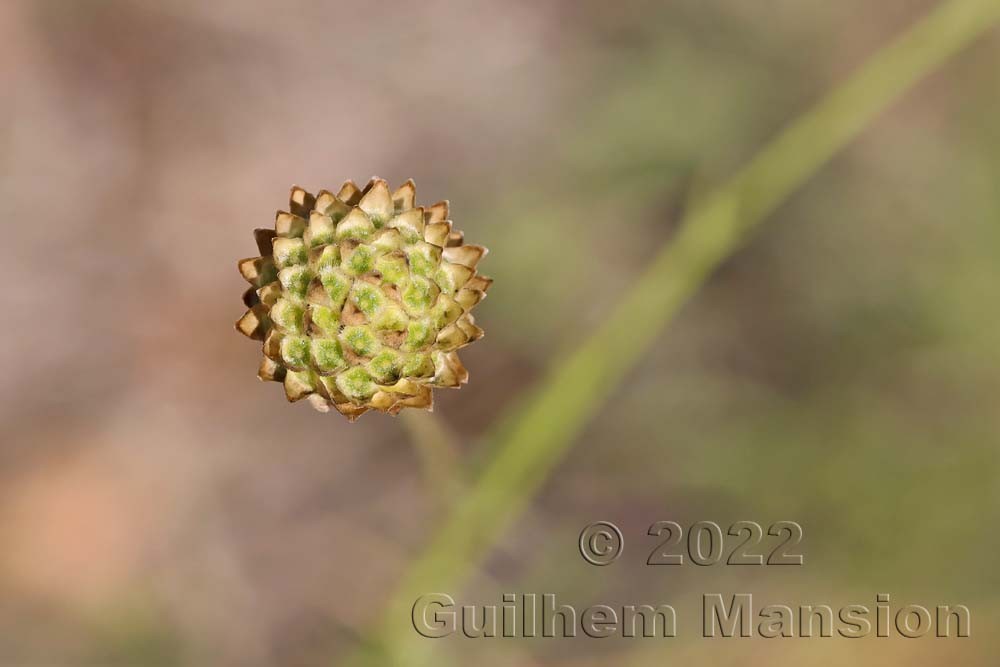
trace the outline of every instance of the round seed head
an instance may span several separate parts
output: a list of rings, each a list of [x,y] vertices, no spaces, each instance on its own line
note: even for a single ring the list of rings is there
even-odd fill
[[[416,206],[416,189],[411,179],[394,191],[383,179],[374,178],[363,188],[348,180],[337,190],[321,190],[316,196],[297,186],[292,188],[288,210],[277,212],[274,229],[255,229],[254,238],[261,255],[239,261],[239,272],[251,286],[242,296],[248,309],[235,326],[242,334],[262,342],[264,356],[258,368],[258,378],[282,383],[289,402],[306,398],[315,409],[326,412],[332,408],[352,421],[369,410],[396,414],[404,408],[432,409],[433,388],[458,387],[469,379],[456,351],[481,337],[484,331],[474,323],[471,311],[484,297],[492,281],[476,272],[486,248],[464,243],[462,234],[453,228],[446,200],[423,208]]]

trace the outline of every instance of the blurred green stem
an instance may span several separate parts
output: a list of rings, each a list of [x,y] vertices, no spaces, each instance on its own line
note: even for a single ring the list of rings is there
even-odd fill
[[[550,372],[495,443],[494,454],[473,486],[455,503],[422,553],[415,558],[365,649],[371,652],[356,656],[363,664],[368,657],[377,665],[418,664],[435,643],[419,636],[411,626],[410,615],[415,598],[432,591],[456,594],[497,539],[531,502],[532,497],[593,415],[684,304],[718,266],[739,249],[755,227],[910,86],[1000,20],[1000,0],[949,0],[936,8],[866,62],[855,74],[782,132],[727,183],[700,201],[685,217],[675,239],[663,249],[602,325]],[[619,350],[619,355],[606,355],[607,349]]]
[[[459,465],[460,452],[454,439],[439,417],[433,413],[415,410],[403,410],[399,416],[413,443],[422,467],[429,493],[437,505],[436,509],[447,507],[450,502],[456,498],[463,488],[463,482]]]

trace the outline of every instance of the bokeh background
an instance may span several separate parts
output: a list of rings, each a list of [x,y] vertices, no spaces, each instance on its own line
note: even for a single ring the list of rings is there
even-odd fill
[[[684,207],[744,163],[766,140],[933,4],[931,0],[761,0],[427,2],[8,0],[0,5],[0,209],[4,218],[0,404],[0,665],[327,665],[353,652],[454,495],[441,476],[481,459],[484,436],[559,358],[597,324],[671,234]],[[439,641],[434,658],[441,665],[772,664],[993,665],[999,652],[1000,310],[1000,37],[995,30],[908,93],[769,220],[749,245],[716,273],[598,414],[532,505],[456,598],[497,604],[503,591],[554,593],[571,604],[670,602],[681,612],[679,638],[669,640]],[[284,401],[280,386],[255,381],[259,348],[233,331],[244,287],[235,260],[255,253],[251,229],[269,224],[293,182],[314,190],[372,176],[417,180],[419,202],[450,198],[455,225],[493,251],[480,268],[497,281],[477,314],[488,336],[462,353],[473,382],[460,392],[439,393],[433,422],[366,415],[356,425]],[[971,639],[704,640],[698,630],[699,595],[753,591],[766,602],[874,605],[875,593],[891,593],[894,603],[967,604],[974,612]],[[642,564],[655,543],[644,530],[658,520],[797,520],[805,528],[802,568],[649,568]],[[596,519],[613,519],[626,530],[626,555],[609,568],[587,567],[575,550],[580,527]],[[445,454],[427,456],[427,438],[445,447]]]

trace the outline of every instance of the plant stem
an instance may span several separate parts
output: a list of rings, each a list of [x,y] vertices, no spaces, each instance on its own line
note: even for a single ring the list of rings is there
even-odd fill
[[[422,554],[416,558],[402,580],[367,648],[374,652],[356,656],[361,664],[419,664],[433,643],[416,635],[409,617],[415,598],[429,592],[457,593],[501,532],[510,528],[597,409],[644,354],[660,332],[717,267],[741,247],[752,230],[904,91],[1000,20],[1000,0],[948,0],[937,7],[866,62],[860,69],[770,142],[738,174],[705,199],[685,217],[674,240],[663,249],[602,325],[550,372],[495,446],[495,453],[472,488],[453,507]],[[610,348],[622,352],[613,358],[603,352]]]
[[[434,413],[414,410],[403,410],[399,416],[413,443],[422,467],[429,494],[437,506],[433,509],[438,510],[446,507],[460,494],[464,487],[459,464],[459,450],[450,432]]]

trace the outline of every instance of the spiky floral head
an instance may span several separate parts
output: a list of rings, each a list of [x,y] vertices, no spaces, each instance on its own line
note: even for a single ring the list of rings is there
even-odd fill
[[[242,298],[249,309],[235,327],[250,338],[263,341],[264,356],[257,375],[263,380],[283,382],[289,402],[306,398],[321,412],[333,407],[352,421],[370,409],[396,414],[405,407],[431,409],[433,387],[458,387],[469,379],[456,350],[482,337],[484,331],[475,325],[471,311],[483,298],[492,280],[476,273],[476,266],[487,251],[483,246],[464,245],[462,232],[453,231],[446,200],[425,208],[415,206],[415,186],[411,179],[392,193],[385,180],[373,178],[363,190],[348,180],[336,194],[323,190],[315,196],[298,187],[292,187],[289,211],[278,211],[274,229],[257,229],[254,234],[261,256],[240,260],[239,271],[252,286]]]

